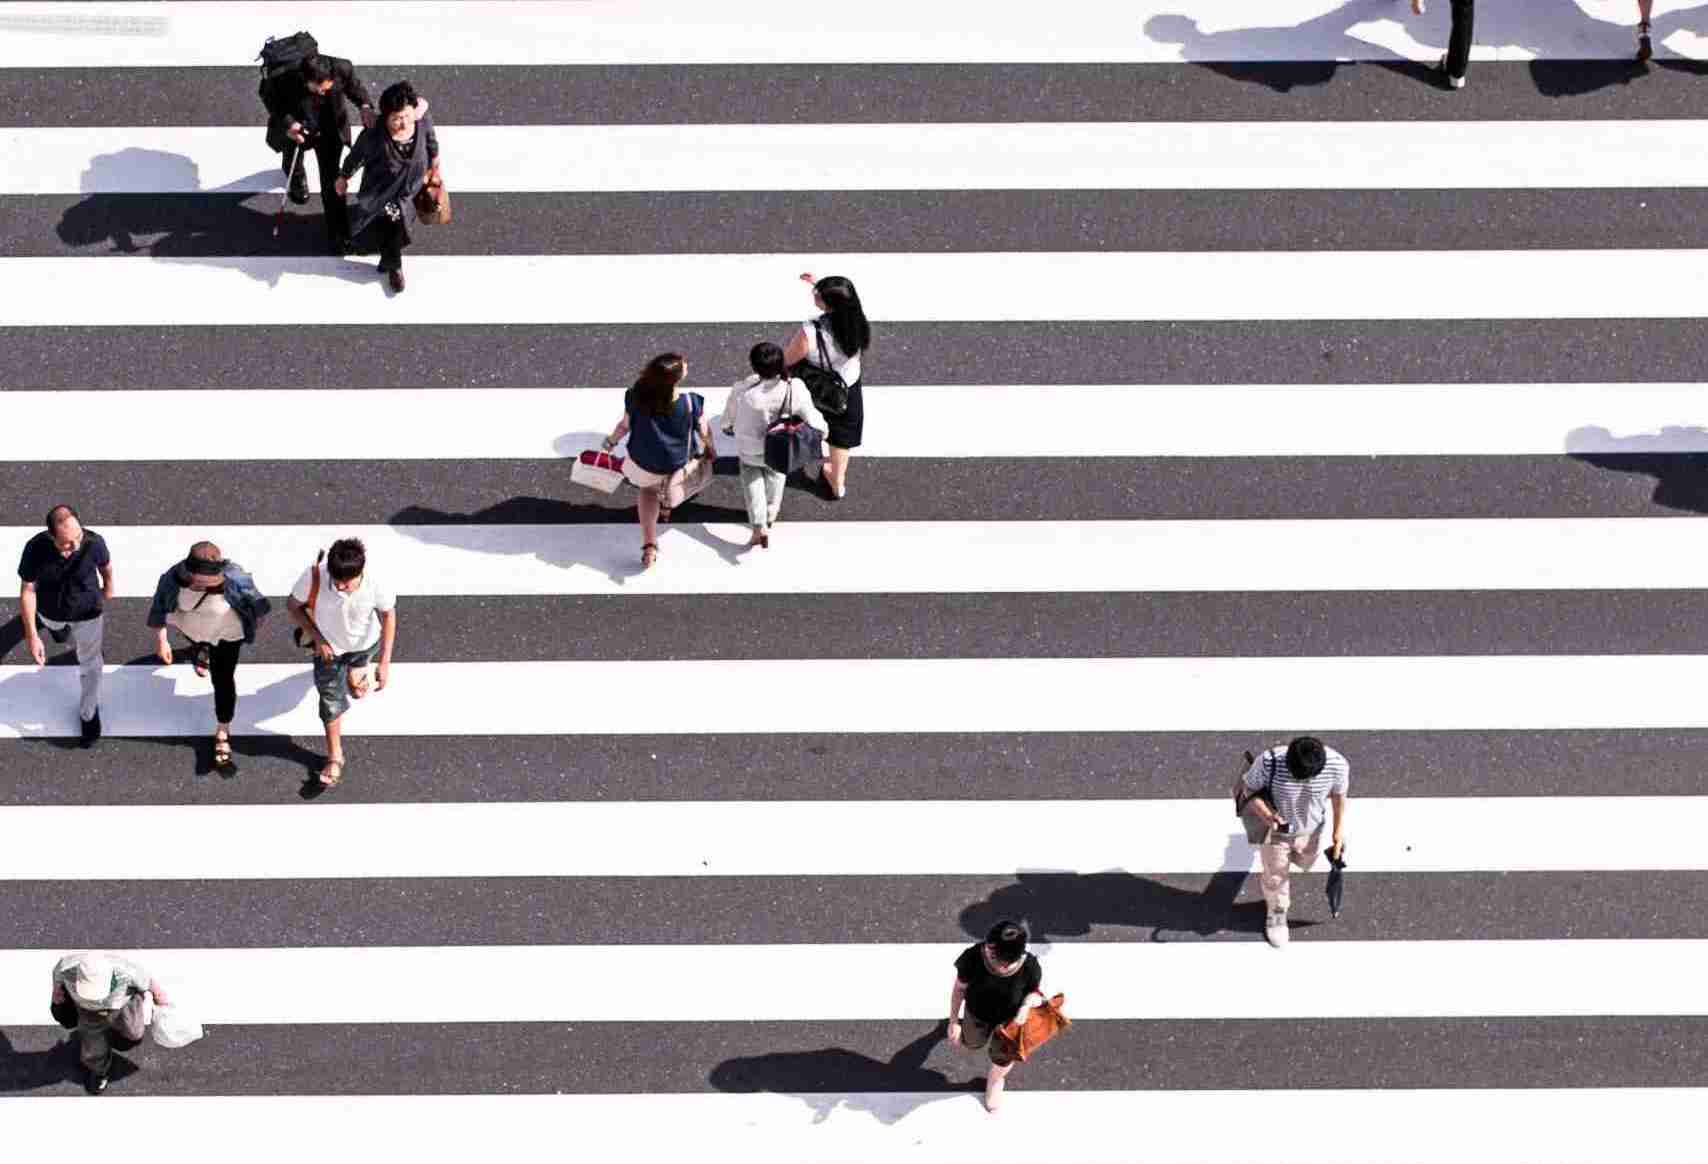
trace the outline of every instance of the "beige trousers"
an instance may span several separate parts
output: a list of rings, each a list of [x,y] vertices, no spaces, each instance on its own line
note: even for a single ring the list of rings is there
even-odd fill
[[[1271,910],[1287,911],[1290,907],[1290,867],[1295,864],[1303,871],[1308,870],[1318,858],[1324,831],[1320,825],[1313,833],[1303,836],[1272,837],[1260,845],[1261,867],[1261,885],[1264,898]]]

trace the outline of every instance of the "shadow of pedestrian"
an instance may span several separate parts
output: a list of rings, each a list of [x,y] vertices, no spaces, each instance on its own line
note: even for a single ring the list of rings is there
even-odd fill
[[[1697,426],[1668,426],[1657,432],[1618,437],[1600,426],[1583,426],[1568,433],[1565,444],[1568,455],[1589,465],[1617,472],[1647,474],[1657,479],[1651,501],[1663,507],[1697,513],[1708,513],[1708,436],[1708,428]]]
[[[983,1089],[982,1076],[964,1083],[953,1083],[945,1072],[924,1067],[933,1049],[944,1044],[946,1024],[939,1022],[929,1031],[905,1045],[886,1061],[841,1048],[786,1052],[730,1059],[713,1068],[708,1081],[719,1091],[738,1094],[773,1093],[796,1097],[813,1109],[815,1123],[823,1123],[838,1107],[861,1112],[892,1125],[927,1103]],[[885,1099],[895,1093],[914,1093],[903,1098]]]
[[[1155,43],[1178,45],[1182,58],[1233,80],[1259,84],[1283,93],[1297,87],[1320,85],[1332,80],[1340,68],[1361,63],[1372,63],[1425,77],[1426,68],[1352,33],[1353,27],[1366,21],[1395,14],[1394,0],[1350,0],[1335,10],[1294,25],[1241,27],[1206,33],[1195,18],[1184,13],[1155,15],[1145,24],[1144,34]]]
[[[352,281],[373,282],[372,267],[364,264],[326,259],[324,215],[287,213],[279,236],[272,234],[279,194],[253,190],[258,180],[282,190],[283,175],[276,164],[221,187],[203,189],[194,159],[166,151],[131,148],[93,157],[79,179],[85,197],[64,212],[55,232],[66,246],[82,249],[103,246],[108,253],[203,260],[211,265],[236,268],[261,281],[276,283],[277,269],[248,266],[243,260],[257,257],[314,260],[285,270],[332,276]]]
[[[76,1034],[55,1026],[46,1025],[39,1027],[15,1029],[12,1035],[0,1029],[0,1096],[52,1088],[77,1086],[80,1090],[82,1075]],[[140,1071],[140,1067],[125,1056],[114,1052],[108,1079],[115,1084]]]

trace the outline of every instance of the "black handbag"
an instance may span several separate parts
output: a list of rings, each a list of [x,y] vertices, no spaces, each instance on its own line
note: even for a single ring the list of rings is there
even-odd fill
[[[766,466],[773,470],[787,475],[823,460],[822,438],[820,433],[795,414],[791,407],[792,381],[786,381],[785,399],[779,409],[778,419],[767,429],[764,449]]]
[[[804,382],[815,404],[827,416],[842,416],[847,412],[849,404],[849,387],[840,374],[831,368],[820,322],[815,320],[813,326],[820,361],[819,365],[803,358],[788,370],[790,376]]]

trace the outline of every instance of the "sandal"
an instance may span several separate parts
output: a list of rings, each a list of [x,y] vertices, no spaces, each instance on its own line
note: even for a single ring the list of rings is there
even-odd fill
[[[341,780],[345,764],[342,759],[329,759],[323,767],[319,779],[323,787],[330,788],[336,787]]]
[[[231,741],[229,733],[217,730],[214,739],[213,761],[215,766],[219,768],[230,768],[233,764],[233,757]]]
[[[1644,21],[1639,23],[1637,27],[1638,49],[1636,57],[1637,62],[1648,62],[1652,57],[1652,45],[1649,22]]]
[[[643,570],[652,568],[658,556],[658,547],[656,543],[645,543],[642,548],[641,565]]]
[[[199,677],[204,677],[208,675],[211,663],[211,650],[207,643],[198,643],[193,645],[190,658],[195,674]]]

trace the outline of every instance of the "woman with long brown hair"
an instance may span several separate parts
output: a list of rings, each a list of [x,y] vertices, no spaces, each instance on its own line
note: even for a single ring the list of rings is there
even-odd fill
[[[672,475],[698,456],[715,457],[715,447],[701,394],[679,391],[687,371],[686,359],[677,353],[668,353],[653,358],[624,397],[624,415],[602,446],[608,451],[627,436],[628,444],[623,472],[626,479],[638,488],[637,512],[643,535],[641,568],[650,568],[658,557],[657,524],[671,515],[662,494]]]
[[[813,287],[814,304],[820,314],[802,324],[785,348],[784,361],[791,370],[803,361],[838,373],[848,388],[846,409],[836,412],[824,409],[829,424],[828,455],[822,475],[831,499],[842,499],[846,494],[846,481],[851,452],[862,443],[864,415],[861,357],[871,343],[871,330],[854,284],[843,276],[829,276],[815,281],[810,273],[799,276]]]

